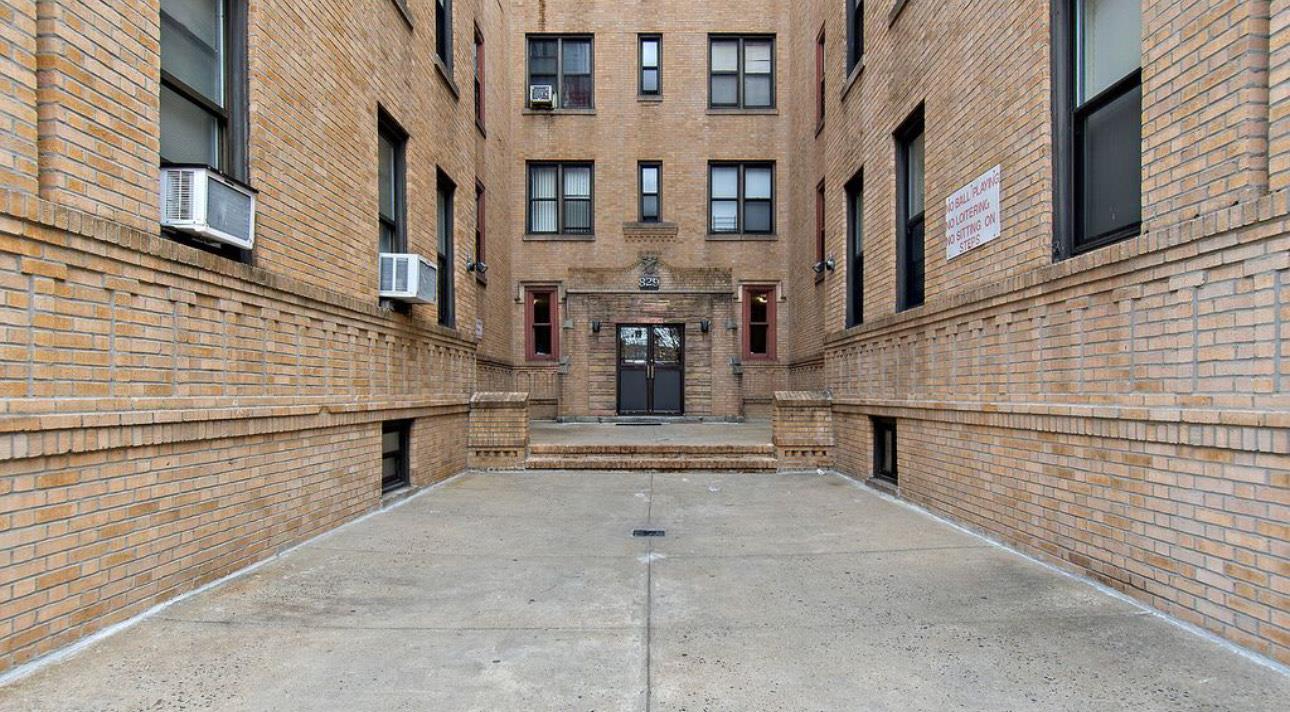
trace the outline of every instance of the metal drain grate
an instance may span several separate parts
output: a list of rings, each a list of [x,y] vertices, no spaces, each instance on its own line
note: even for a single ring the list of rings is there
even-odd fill
[[[665,530],[659,529],[637,529],[632,532],[632,537],[661,537],[665,536]]]

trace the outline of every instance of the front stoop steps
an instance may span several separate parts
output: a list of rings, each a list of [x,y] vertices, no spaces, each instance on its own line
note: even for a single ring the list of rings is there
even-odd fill
[[[579,445],[534,444],[530,448],[525,469],[534,470],[602,470],[698,471],[774,472],[778,464],[773,445],[669,444],[617,445],[611,444]]]

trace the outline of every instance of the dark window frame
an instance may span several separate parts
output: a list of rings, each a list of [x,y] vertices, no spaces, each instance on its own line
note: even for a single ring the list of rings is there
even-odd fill
[[[742,359],[746,362],[777,362],[777,287],[773,285],[744,285],[743,290],[743,308],[741,349]],[[766,322],[752,322],[752,302],[757,294],[767,294],[767,307]],[[751,331],[754,326],[766,326],[766,353],[754,353],[751,349]]]
[[[644,97],[662,97],[662,35],[658,33],[643,33],[638,35],[638,95]],[[645,43],[651,41],[656,44],[656,64],[652,67],[645,66],[644,53]],[[656,89],[652,91],[645,90],[645,72],[649,69],[653,69],[656,73]]]
[[[439,325],[449,328],[455,328],[456,324],[455,295],[455,214],[456,184],[442,169],[438,169],[436,184],[436,265],[438,270],[437,319]]]
[[[710,161],[708,172],[708,210],[707,227],[709,236],[750,235],[775,235],[776,226],[777,176],[776,163],[772,161]],[[713,204],[719,199],[713,197],[713,174],[716,167],[739,167],[739,175],[737,199],[736,229],[719,231],[714,229],[713,220]],[[770,221],[768,229],[764,231],[746,230],[745,207],[749,200],[746,196],[746,173],[749,168],[770,168],[770,199],[750,199],[756,202],[768,202]],[[730,199],[722,198],[724,202]]]
[[[534,85],[533,79],[531,46],[533,41],[556,40],[556,83],[555,88],[557,103],[556,109],[574,111],[594,111],[596,106],[595,96],[596,92],[596,84],[595,77],[596,71],[595,38],[593,34],[582,34],[576,33],[566,34],[530,33],[525,36],[525,55],[526,87]],[[588,42],[590,87],[587,106],[565,106],[564,83],[565,79],[563,46],[566,41],[584,41]],[[526,108],[533,109],[526,96]]]
[[[871,417],[871,427],[873,434],[872,448],[873,452],[873,477],[897,486],[899,481],[897,424],[896,419],[876,417]],[[888,450],[888,445],[885,435],[890,432],[890,454]],[[889,458],[892,466],[888,470],[885,461]],[[889,453],[891,458],[885,457]]]
[[[925,219],[926,215],[926,152],[925,113],[924,106],[920,104],[893,135],[896,147],[897,211],[897,310],[902,311],[918,307],[925,303],[926,267]],[[911,198],[909,187],[909,152],[914,142],[921,135],[923,139],[923,210],[915,215],[910,214]]]
[[[474,255],[473,259],[478,264],[487,264],[486,204],[487,194],[486,189],[482,182],[477,180],[475,188],[476,216]],[[485,273],[476,268],[475,273],[476,281],[481,284],[486,285],[487,281]]]
[[[728,34],[714,33],[709,35],[707,58],[708,66],[708,108],[719,110],[752,111],[768,111],[776,109],[778,96],[777,85],[778,64],[777,59],[777,37],[773,34]],[[770,42],[770,102],[765,105],[746,105],[746,43],[751,42]],[[737,68],[734,73],[728,72],[717,73],[713,68],[713,46],[714,42],[738,40]],[[737,76],[737,99],[735,103],[719,104],[714,101],[713,81],[716,76]]]
[[[380,157],[379,139],[383,138],[394,147],[393,185],[394,209],[395,215],[388,217],[382,214],[378,204],[378,252],[380,228],[390,227],[395,244],[395,253],[407,253],[407,189],[406,166],[406,148],[409,137],[406,131],[387,113],[382,109],[378,109],[378,183],[380,179],[379,166]],[[379,204],[380,189],[378,184],[377,192]]]
[[[816,186],[816,216],[815,259],[813,264],[818,276],[823,277],[824,273],[823,267],[826,260],[827,245],[826,222],[827,217],[826,208],[826,182],[822,179]]]
[[[525,327],[526,341],[525,346],[526,360],[536,362],[558,362],[560,357],[559,290],[557,286],[530,286],[525,288]],[[549,322],[536,323],[534,308],[536,295],[548,294],[549,304]],[[537,354],[536,347],[535,328],[544,326],[550,329],[549,341],[552,354]]]
[[[452,76],[453,62],[453,13],[452,0],[435,0],[435,55],[447,70],[448,75]]]
[[[864,0],[846,0],[848,39],[846,70],[848,77],[863,61],[865,48],[864,27]]]
[[[662,221],[662,202],[661,198],[662,180],[662,161],[640,161],[638,165],[638,195],[639,221],[643,223],[656,223]],[[644,180],[646,169],[654,169],[656,173],[656,189],[654,193],[647,193],[645,189]],[[652,217],[647,216],[645,208],[645,198],[651,195],[656,199],[656,211]]]
[[[398,420],[382,422],[381,455],[382,468],[381,487],[382,494],[390,492],[411,485],[411,430],[412,420]],[[384,462],[389,455],[384,448],[384,436],[392,433],[398,434],[399,446],[392,456],[397,459],[395,476],[387,479],[384,475]]]
[[[1108,232],[1092,236],[1085,235],[1084,215],[1086,206],[1083,185],[1086,168],[1083,155],[1087,122],[1100,110],[1136,91],[1140,94],[1137,115],[1141,116],[1142,67],[1127,74],[1082,103],[1077,99],[1081,77],[1079,18],[1082,0],[1056,0],[1052,5],[1052,47],[1054,122],[1054,231],[1053,258],[1058,261],[1138,236],[1142,231],[1141,192],[1141,162],[1138,175],[1139,203],[1138,219]],[[1142,126],[1140,121],[1137,127],[1140,142]]]
[[[581,238],[594,238],[596,218],[595,209],[596,179],[595,163],[591,161],[531,161],[526,164],[525,176],[526,180],[526,236],[575,236]],[[552,231],[535,231],[533,227],[534,207],[535,200],[532,193],[532,181],[533,169],[540,167],[557,167],[556,184],[556,229]],[[564,171],[569,167],[589,168],[589,189],[587,198],[566,198],[564,191]],[[586,231],[568,230],[565,224],[565,214],[566,202],[572,200],[585,200],[588,205],[589,224]],[[553,199],[539,199],[546,201]]]
[[[822,27],[816,40],[816,110],[817,138],[824,123],[826,112],[826,30]]]
[[[486,121],[486,50],[485,38],[479,26],[475,24],[474,31],[474,74],[473,78],[475,118],[476,124],[481,133],[485,133]]]
[[[864,193],[863,168],[846,183],[847,209],[847,305],[846,324],[847,328],[861,325],[864,321],[864,215]]]

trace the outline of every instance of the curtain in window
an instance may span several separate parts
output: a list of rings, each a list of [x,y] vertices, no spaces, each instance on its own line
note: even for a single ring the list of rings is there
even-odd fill
[[[744,46],[745,56],[745,89],[744,107],[769,107],[772,103],[772,44],[768,41],[747,41]]]
[[[564,94],[561,98],[561,106],[565,108],[587,108],[591,107],[592,87],[591,60],[591,44],[589,40],[566,40],[562,42],[563,53],[562,64]]]
[[[711,103],[716,106],[738,105],[739,40],[718,40],[711,43]]]
[[[564,228],[566,232],[591,232],[591,168],[584,166],[574,166],[564,168]]]
[[[712,170],[712,182],[711,228],[712,232],[738,232],[739,169],[737,166],[716,166]]]
[[[554,166],[535,166],[530,169],[530,191],[531,195],[530,224],[531,231],[536,233],[557,232],[557,181],[558,169]]]
[[[748,167],[745,173],[745,205],[744,232],[770,232],[772,224],[772,170],[768,167]]]

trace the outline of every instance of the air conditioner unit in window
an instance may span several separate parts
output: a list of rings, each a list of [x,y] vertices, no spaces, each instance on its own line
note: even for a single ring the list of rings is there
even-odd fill
[[[529,103],[532,108],[543,108],[550,109],[555,107],[555,91],[553,86],[549,85],[531,85],[529,88]]]
[[[427,304],[437,302],[437,267],[422,256],[415,254],[393,253],[381,253],[379,257],[380,298]]]
[[[255,191],[222,176],[205,167],[166,167],[161,169],[161,225],[200,238],[248,250],[253,248],[255,223]]]

